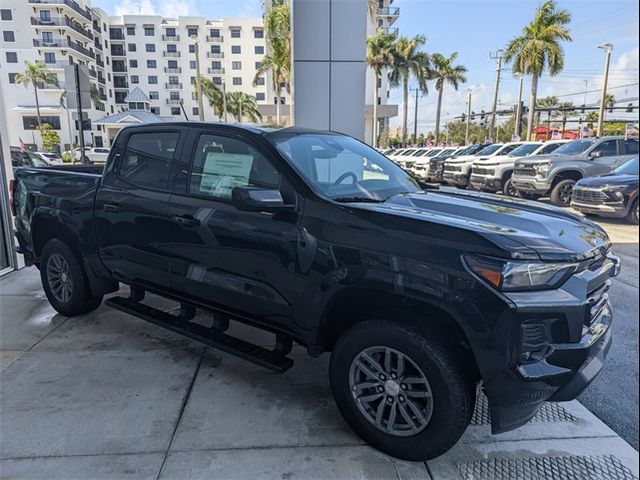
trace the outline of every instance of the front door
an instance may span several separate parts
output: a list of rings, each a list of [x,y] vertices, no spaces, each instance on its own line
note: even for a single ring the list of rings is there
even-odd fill
[[[96,233],[101,260],[118,280],[164,289],[169,287],[169,255],[167,251],[171,243],[170,233],[173,222],[169,212],[169,200],[173,189],[172,172],[173,160],[180,147],[183,130],[179,128],[162,128],[154,127],[152,132],[138,129],[118,140],[118,145],[114,146],[113,158],[106,170],[95,201]]]
[[[296,203],[296,194],[277,165],[278,158],[269,158],[269,153],[250,138],[236,132],[225,134],[191,131],[187,145],[194,145],[189,156],[181,158],[185,168],[180,170],[184,179],[175,190],[170,206],[170,216],[174,219],[171,270],[172,288],[207,304],[221,306],[241,314],[286,328],[291,326],[298,214],[294,212],[250,212],[238,210],[231,202],[231,192],[234,186],[256,186],[279,189],[286,203]]]

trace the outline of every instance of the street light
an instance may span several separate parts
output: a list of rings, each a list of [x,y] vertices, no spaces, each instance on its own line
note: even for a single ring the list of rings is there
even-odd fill
[[[597,136],[602,136],[603,130],[604,112],[605,104],[605,100],[607,89],[611,52],[613,48],[613,44],[609,43],[605,43],[597,46],[597,48],[604,49],[606,52],[604,74],[604,78],[601,98],[599,110],[598,126],[597,131]]]
[[[515,77],[519,79],[518,94],[516,108],[516,114],[515,129],[514,134],[520,137],[520,126],[522,114],[522,98],[523,82],[524,76],[521,72],[515,73]]]
[[[200,70],[200,63],[199,52],[198,37],[195,35],[189,37],[193,40],[195,48],[196,68],[196,92],[198,103],[198,116],[200,121],[204,121],[204,111],[203,104],[201,83]]]

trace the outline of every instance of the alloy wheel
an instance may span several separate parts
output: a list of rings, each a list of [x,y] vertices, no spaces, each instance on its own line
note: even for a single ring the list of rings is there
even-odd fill
[[[349,387],[353,398],[359,410],[367,420],[379,430],[385,433],[396,436],[410,436],[419,433],[429,424],[433,411],[433,400],[432,391],[426,376],[413,360],[401,352],[392,348],[383,346],[373,346],[362,350],[352,361],[349,373]]]
[[[67,303],[71,298],[73,290],[73,280],[72,282],[70,267],[66,259],[60,253],[53,253],[49,258],[46,265],[47,280],[50,289],[56,300],[62,303]]]

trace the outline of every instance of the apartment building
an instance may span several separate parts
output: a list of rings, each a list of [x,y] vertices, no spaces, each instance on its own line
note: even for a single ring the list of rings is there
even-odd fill
[[[35,95],[32,87],[24,87],[16,83],[16,76],[24,71],[26,62],[43,62],[49,71],[57,77],[57,83],[39,84],[38,99],[42,119],[53,126],[59,133],[63,148],[78,142],[76,126],[77,116],[74,112],[66,108],[64,66],[74,63],[87,66],[94,91],[94,100],[85,110],[89,117],[85,124],[85,140],[87,144],[101,146],[107,143],[101,128],[93,123],[115,109],[108,45],[108,16],[101,9],[91,9],[88,1],[60,0],[3,0],[0,5],[0,87],[3,91],[4,118],[8,119],[9,144],[16,145],[21,140],[26,144],[41,145],[37,124]]]
[[[378,29],[382,29],[387,33],[398,35],[399,31],[398,28],[393,26],[400,16],[400,8],[393,6],[393,0],[379,0],[377,10],[374,17],[369,17],[367,28],[367,36],[373,35]],[[389,119],[398,115],[398,105],[388,103],[390,88],[387,72],[384,72],[378,80],[378,96],[375,100],[378,104],[377,112],[378,120],[378,136],[384,128],[389,127]],[[375,93],[375,73],[368,67],[366,77],[366,94],[365,115],[365,139],[368,143],[372,143],[374,126],[373,117],[373,105]]]
[[[199,109],[195,83],[196,75],[196,47],[199,52],[200,74],[228,92],[242,91],[255,97],[264,122],[276,123],[276,101],[281,103],[282,123],[288,124],[289,95],[285,94],[276,99],[268,74],[260,77],[254,86],[255,73],[266,51],[262,18],[227,18],[212,20],[202,17],[180,17],[175,19],[146,15],[107,16],[101,9],[91,8],[89,0],[3,0],[0,10],[0,86],[4,94],[5,118],[18,120],[8,125],[11,145],[17,145],[21,139],[25,144],[41,145],[37,124],[34,89],[16,84],[16,75],[24,71],[25,62],[41,61],[58,79],[58,84],[39,85],[38,94],[41,116],[59,132],[63,150],[78,143],[76,112],[65,109],[64,94],[64,66],[75,63],[87,66],[94,91],[91,107],[86,109],[90,121],[85,121],[85,144],[97,146],[109,146],[117,130],[112,122],[124,125],[136,117],[119,115],[122,111],[139,108],[147,110],[146,119],[151,114],[170,120],[199,119]],[[209,106],[208,98],[203,98],[205,121],[217,121],[220,115]],[[137,88],[146,96],[148,102],[127,102],[128,94]],[[229,114],[228,121],[236,120]]]

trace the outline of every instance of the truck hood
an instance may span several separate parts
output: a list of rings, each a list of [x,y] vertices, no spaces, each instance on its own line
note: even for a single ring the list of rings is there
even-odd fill
[[[480,158],[473,155],[466,155],[448,159],[445,161],[449,164],[459,164],[470,163],[479,159]],[[479,157],[482,158],[484,157]]]
[[[538,258],[542,260],[567,262],[580,261],[597,256],[610,248],[610,241],[606,233],[596,224],[576,214],[551,206],[519,199],[506,199],[500,196],[468,191],[450,192],[436,190],[397,195],[381,203],[354,203],[348,205],[382,214],[398,216],[473,232],[480,235],[503,251],[506,258]]]
[[[599,188],[610,186],[638,186],[639,180],[638,175],[622,174],[610,174],[596,177],[588,177],[581,180],[577,183],[580,187]]]
[[[552,162],[550,163],[561,162],[568,162],[573,161],[584,160],[585,156],[582,154],[573,155],[553,154],[548,154],[544,155],[536,155],[529,157],[527,157],[516,160],[516,165],[528,165],[546,162]]]
[[[495,155],[497,156],[486,157],[482,157],[475,161],[474,160],[474,165],[482,166],[496,164],[515,163],[518,157],[511,157],[507,155]]]

